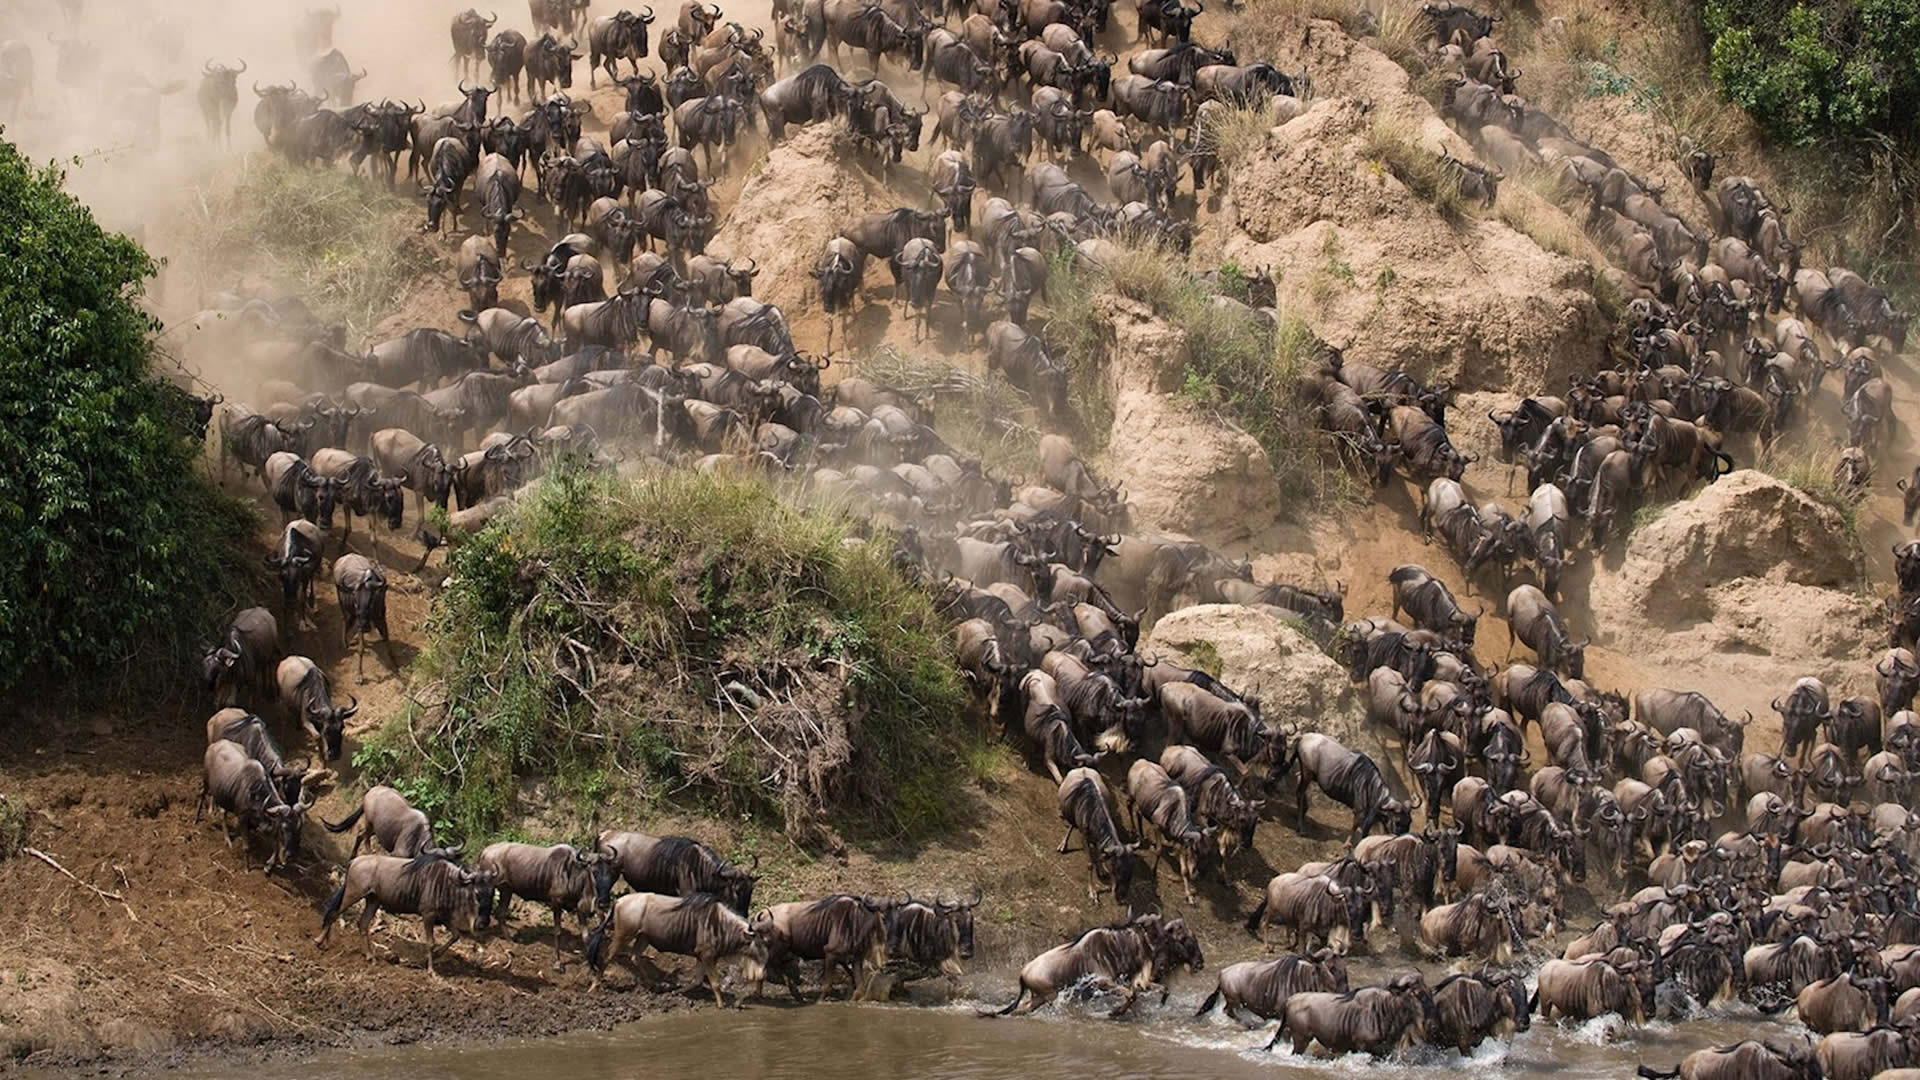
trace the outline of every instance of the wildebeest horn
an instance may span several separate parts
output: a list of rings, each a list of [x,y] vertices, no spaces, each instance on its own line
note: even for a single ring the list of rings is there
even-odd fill
[[[252,88],[256,95],[263,98],[267,96],[267,93],[259,89],[257,80],[252,83]]]
[[[489,26],[492,25],[498,21],[497,13],[490,10],[489,17],[486,21]]]

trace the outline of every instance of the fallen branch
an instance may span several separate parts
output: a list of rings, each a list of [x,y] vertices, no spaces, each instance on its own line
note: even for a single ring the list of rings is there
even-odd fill
[[[44,863],[71,880],[94,893],[102,899],[121,903],[132,920],[139,921],[122,894],[102,889],[80,879],[49,854],[34,847],[22,847],[21,852]]]

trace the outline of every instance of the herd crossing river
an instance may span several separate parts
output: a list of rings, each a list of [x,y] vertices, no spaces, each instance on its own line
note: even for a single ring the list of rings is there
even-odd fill
[[[888,1006],[754,1007],[743,1012],[702,1010],[658,1016],[609,1031],[467,1048],[441,1046],[344,1052],[302,1063],[302,1080],[359,1080],[364,1077],[403,1076],[413,1080],[521,1080],[528,1075],[587,1076],[616,1080],[711,1074],[737,1080],[798,1080],[828,1073],[844,1080],[1084,1080],[1149,1080],[1374,1077],[1384,1080],[1438,1080],[1497,1065],[1501,1075],[1516,1080],[1590,1080],[1631,1076],[1638,1061],[1673,1062],[1699,1047],[1754,1037],[1757,1024],[1777,1032],[1782,1028],[1744,1011],[1629,1030],[1607,1020],[1567,1026],[1540,1025],[1508,1042],[1489,1042],[1468,1059],[1430,1048],[1388,1063],[1357,1056],[1328,1059],[1262,1053],[1263,1030],[1244,1031],[1221,1018],[1190,1023],[1194,995],[1177,993],[1163,1013],[1141,1023],[1089,1024],[1072,1013],[998,1022],[976,1018],[970,1004],[937,1009]],[[240,1080],[257,1076],[257,1065],[225,1065],[177,1074],[180,1080]]]

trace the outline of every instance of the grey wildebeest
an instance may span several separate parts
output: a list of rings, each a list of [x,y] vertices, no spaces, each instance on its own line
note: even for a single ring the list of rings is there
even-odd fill
[[[1242,783],[1254,767],[1265,765],[1270,777],[1277,777],[1291,765],[1286,746],[1286,731],[1267,727],[1260,718],[1258,699],[1230,701],[1191,681],[1166,683],[1159,688],[1158,703],[1167,723],[1169,744],[1188,744],[1222,756],[1236,771]]]
[[[1325,992],[1300,992],[1288,999],[1280,1025],[1268,1047],[1277,1044],[1283,1035],[1290,1038],[1294,1055],[1302,1055],[1315,1041],[1332,1054],[1364,1052],[1377,1057],[1422,1040],[1433,1017],[1434,1000],[1420,974],[1403,975],[1385,986],[1370,986],[1340,994]]]
[[[614,901],[605,921],[587,939],[587,959],[597,986],[609,960],[626,960],[627,949],[638,944],[642,962],[648,949],[696,957],[692,984],[706,983],[718,1006],[725,1007],[720,986],[720,965],[734,960],[747,987],[738,997],[757,996],[769,956],[768,942],[745,917],[715,894],[698,892],[683,897],[640,891],[627,894]]]
[[[610,890],[611,866],[598,852],[583,852],[568,843],[547,846],[501,841],[482,850],[475,869],[492,876],[496,893],[496,917],[504,921],[514,896],[549,905],[553,917],[555,966],[561,966],[561,934],[563,913],[574,912],[585,934],[604,880]]]
[[[1469,615],[1463,611],[1445,584],[1418,565],[1408,564],[1396,568],[1389,574],[1388,581],[1393,587],[1393,615],[1397,618],[1403,610],[1417,627],[1440,634],[1445,641],[1467,650],[1472,649],[1479,612]]]
[[[218,706],[238,705],[243,694],[252,694],[268,700],[276,694],[275,672],[282,655],[276,620],[265,607],[243,609],[234,616],[221,643],[208,649],[202,657],[202,677]]]
[[[356,903],[366,902],[358,922],[366,958],[372,960],[371,926],[380,911],[421,916],[427,945],[427,970],[434,974],[435,931],[444,925],[450,933],[449,948],[464,934],[482,935],[489,928],[494,900],[494,884],[489,874],[467,871],[440,853],[429,852],[410,858],[372,854],[357,856],[348,865],[344,880],[323,906],[321,928],[313,943],[324,948],[335,920]]]
[[[1267,931],[1276,923],[1291,930],[1296,950],[1316,939],[1342,956],[1356,943],[1363,941],[1375,885],[1340,884],[1333,877],[1290,872],[1274,876],[1267,884],[1261,900],[1246,922],[1246,931],[1259,937],[1264,947],[1271,949]]]
[[[1193,747],[1169,743],[1162,752],[1159,765],[1187,792],[1194,815],[1202,822],[1214,828],[1222,867],[1242,846],[1252,848],[1254,832],[1265,804],[1264,800],[1248,800],[1236,789],[1225,770],[1215,765]]]
[[[429,853],[452,855],[453,851],[443,851],[433,846],[430,823],[425,813],[414,807],[395,788],[376,784],[364,793],[358,806],[348,817],[337,823],[323,822],[328,831],[335,834],[345,833],[364,820],[350,851],[350,858],[358,855],[362,845],[375,838],[388,853],[405,859]]]
[[[279,787],[282,801],[297,802],[310,771],[304,758],[290,764],[286,762],[261,717],[239,708],[229,707],[219,710],[209,717],[206,728],[208,746],[225,739],[238,744],[266,771],[267,777]]]
[[[1654,1016],[1654,965],[1652,961],[1615,964],[1603,956],[1591,956],[1577,960],[1550,959],[1539,970],[1530,1009],[1544,1020],[1551,1020],[1557,1015],[1577,1020],[1586,1020],[1611,1013],[1620,1015],[1629,1022],[1637,1023]]]
[[[1078,767],[1066,773],[1058,788],[1059,813],[1067,828],[1057,852],[1070,854],[1070,843],[1076,830],[1082,834],[1089,863],[1088,899],[1097,898],[1103,883],[1111,887],[1117,903],[1124,907],[1128,901],[1134,870],[1134,854],[1142,844],[1124,842],[1114,821],[1111,796],[1099,773],[1090,767]]]
[[[1127,922],[1091,929],[1072,942],[1054,947],[1023,965],[1015,998],[995,1015],[1012,1015],[1026,999],[1024,1014],[1052,1001],[1060,991],[1078,985],[1124,995],[1125,1000],[1109,1015],[1116,1017],[1126,1014],[1142,991],[1159,987],[1164,1001],[1167,991],[1160,981],[1169,977],[1182,965],[1195,972],[1205,967],[1201,948],[1182,918],[1167,920],[1158,914],[1143,914]]]
[[[972,958],[974,951],[974,910],[982,898],[977,889],[973,898],[963,902],[936,898],[931,904],[908,897],[907,902],[892,906],[887,913],[887,956],[892,960],[933,970],[946,976],[948,997],[952,996],[964,971],[962,961]]]
[[[389,665],[398,672],[399,666],[387,628],[386,609],[387,581],[383,570],[363,556],[351,552],[336,558],[332,571],[343,626],[343,647],[358,637],[357,676],[364,683],[364,662],[367,634],[377,631],[387,652]]]
[[[237,106],[237,76],[246,70],[246,62],[242,59],[237,69],[208,60],[203,66],[203,76],[197,95],[197,101],[206,129],[208,141],[231,145],[231,117]]]
[[[868,991],[867,968],[878,971],[887,961],[888,919],[891,905],[848,894],[838,894],[815,901],[800,901],[773,905],[755,919],[754,928],[768,943],[767,972],[784,977],[795,1000],[799,1000],[798,961],[819,960],[822,966],[820,997],[823,1001],[842,969],[848,975],[850,998],[857,1000]]]
[[[1700,733],[1704,740],[1730,758],[1736,758],[1743,747],[1745,727],[1753,720],[1751,712],[1744,713],[1742,718],[1728,717],[1699,692],[1650,688],[1637,693],[1633,699],[1633,717],[1661,735],[1671,735],[1680,728],[1690,728]]]
[[[1463,1057],[1468,1055],[1490,1035],[1524,1032],[1531,1027],[1531,1011],[1524,979],[1514,974],[1481,973],[1449,975],[1433,988],[1434,1017],[1425,1035],[1430,1041],[1440,1046],[1455,1046]]]
[[[1542,590],[1530,584],[1522,584],[1511,591],[1506,599],[1510,644],[1516,639],[1527,644],[1535,653],[1541,667],[1563,673],[1573,679],[1583,679],[1585,640],[1574,641],[1568,632],[1561,614]]]
[[[747,871],[731,865],[712,848],[688,837],[656,837],[644,833],[609,830],[599,834],[596,850],[608,861],[618,876],[637,892],[651,892],[682,896],[711,892],[744,917],[751,905],[758,857]],[[608,906],[613,875],[608,875],[597,902],[603,910]]]
[[[1418,796],[1411,805],[1391,797],[1377,764],[1365,754],[1347,748],[1328,736],[1317,733],[1305,733],[1294,748],[1299,770],[1297,785],[1297,812],[1302,823],[1306,820],[1309,784],[1317,784],[1322,792],[1353,810],[1351,837],[1355,841],[1369,834],[1376,824],[1385,824],[1390,834],[1406,833],[1410,829],[1413,810],[1419,806]]]
[[[358,711],[357,697],[349,695],[351,704],[343,708],[332,702],[330,680],[319,666],[304,656],[287,656],[275,669],[274,679],[281,706],[305,727],[313,738],[322,745],[326,760],[337,759],[341,753],[345,722]]]
[[[1287,955],[1267,960],[1238,962],[1221,969],[1216,986],[1195,1013],[1196,1018],[1208,1015],[1219,1005],[1223,1005],[1226,1014],[1237,1019],[1242,1010],[1266,1021],[1283,1017],[1287,1000],[1296,993],[1311,992],[1346,993],[1349,988],[1345,960],[1331,950],[1323,949],[1308,955]]]
[[[1195,819],[1187,792],[1156,763],[1143,759],[1132,762],[1127,775],[1128,799],[1134,810],[1137,831],[1150,838],[1156,845],[1155,869],[1169,850],[1175,855],[1188,904],[1194,901],[1193,883],[1200,873],[1200,864],[1218,826],[1201,826]]]
[[[274,775],[240,743],[221,738],[208,744],[203,756],[203,783],[195,817],[196,824],[210,804],[221,812],[223,830],[229,848],[233,843],[232,821],[237,818],[242,830],[243,859],[250,863],[249,842],[254,831],[266,833],[273,839],[273,851],[264,867],[269,874],[276,867],[289,865],[298,852],[299,836],[311,799],[288,802]]]

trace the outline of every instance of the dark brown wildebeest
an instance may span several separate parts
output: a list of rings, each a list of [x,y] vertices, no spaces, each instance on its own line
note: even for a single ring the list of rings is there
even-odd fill
[[[1456,877],[1460,830],[1451,828],[1430,832],[1426,835],[1369,836],[1361,839],[1353,848],[1353,856],[1369,866],[1385,868],[1398,888],[1421,910],[1431,906],[1435,897],[1436,880],[1453,881]]]
[[[1239,1019],[1238,1013],[1244,1010],[1263,1020],[1277,1019],[1283,1015],[1287,1000],[1296,993],[1313,992],[1345,993],[1349,989],[1345,959],[1326,948],[1307,955],[1287,955],[1264,961],[1245,961],[1229,965],[1220,971],[1217,984],[1195,1013],[1196,1018],[1207,1016],[1222,1002],[1227,1016]]]
[[[274,669],[279,703],[293,717],[297,719],[322,746],[326,760],[335,760],[341,753],[345,722],[358,711],[357,697],[350,695],[350,704],[344,708],[332,703],[330,682],[324,671],[309,658],[289,655]]]
[[[1651,962],[1632,962],[1616,965],[1598,955],[1577,960],[1550,959],[1539,970],[1530,1009],[1544,1020],[1551,1020],[1557,1015],[1577,1020],[1586,1020],[1614,1012],[1633,1024],[1642,1022],[1654,1015],[1655,965]]]
[[[1466,757],[1460,737],[1452,732],[1430,727],[1407,755],[1408,767],[1425,792],[1427,828],[1431,829],[1437,824],[1443,793],[1450,792],[1455,784],[1465,775]]]
[[[931,904],[909,898],[907,902],[891,907],[887,913],[887,957],[938,972],[946,977],[948,998],[957,991],[959,978],[964,972],[963,962],[974,954],[974,910],[982,898],[977,889],[973,898],[964,902],[936,898]]]
[[[217,141],[225,145],[231,145],[231,118],[238,102],[236,77],[247,69],[246,61],[240,60],[240,67],[234,68],[208,60],[203,66],[203,77],[197,93],[197,99],[209,142]]]
[[[1057,852],[1068,855],[1073,834],[1077,831],[1083,835],[1089,862],[1088,899],[1098,897],[1103,883],[1111,886],[1116,902],[1124,907],[1128,902],[1134,868],[1134,853],[1144,844],[1124,842],[1113,818],[1112,797],[1098,772],[1088,767],[1079,767],[1068,772],[1058,787],[1059,814],[1068,827]]]
[[[1317,733],[1308,733],[1301,736],[1294,752],[1299,769],[1297,785],[1298,815],[1303,823],[1307,815],[1307,796],[1309,784],[1317,784],[1322,792],[1353,810],[1352,839],[1356,841],[1370,833],[1375,825],[1384,823],[1391,835],[1410,831],[1413,810],[1420,806],[1417,795],[1412,805],[1393,798],[1387,789],[1377,764],[1365,754],[1351,750],[1328,736]]]
[[[357,456],[348,451],[335,448],[320,448],[313,453],[311,464],[315,471],[340,482],[344,510],[345,539],[350,539],[352,519],[355,515],[371,519],[371,525],[376,531],[383,525],[392,532],[399,529],[405,510],[404,490],[398,477],[380,477],[377,466],[371,458]]]
[[[820,999],[824,1001],[841,969],[848,975],[850,1000],[858,1000],[870,990],[865,973],[870,968],[877,972],[887,962],[887,920],[892,902],[875,902],[865,897],[839,894],[816,901],[801,901],[773,905],[754,920],[755,931],[768,942],[767,972],[784,978],[795,1000],[799,1000],[798,961],[817,960],[822,964]]]
[[[1786,696],[1784,706],[1780,698],[1773,699],[1772,708],[1781,714],[1784,730],[1781,760],[1792,760],[1798,753],[1803,765],[1807,755],[1817,741],[1818,727],[1830,720],[1832,714],[1827,687],[1818,679],[1810,676],[1797,679]]]
[[[316,947],[324,948],[336,919],[355,904],[366,901],[358,922],[366,958],[372,960],[371,927],[380,911],[421,916],[427,945],[427,970],[434,974],[435,930],[442,925],[450,931],[449,949],[465,934],[480,935],[489,928],[494,900],[494,882],[489,874],[467,871],[440,853],[429,852],[412,858],[372,854],[357,856],[349,863],[344,880],[323,906],[321,930],[313,941]]]
[[[1246,921],[1247,932],[1260,938],[1264,947],[1271,949],[1267,928],[1277,923],[1292,930],[1292,947],[1299,949],[1310,939],[1317,939],[1341,956],[1355,943],[1363,941],[1373,898],[1373,885],[1342,885],[1331,877],[1292,872],[1275,875],[1267,884],[1260,903]]]
[[[1916,693],[1920,691],[1920,661],[1911,650],[1903,648],[1889,648],[1875,665],[1876,687],[1883,712],[1888,715],[1911,708]]]
[[[1168,977],[1181,965],[1196,972],[1204,968],[1203,952],[1183,919],[1164,920],[1159,914],[1143,914],[1127,922],[1089,930],[1073,942],[1054,947],[1031,960],[1021,969],[1018,994],[1009,1004],[991,1015],[1013,1015],[1024,999],[1029,1002],[1022,1015],[1052,1001],[1060,991],[1084,984],[1095,991],[1124,994],[1125,1000],[1109,1016],[1118,1017],[1130,1010],[1140,992],[1159,987],[1164,1001],[1168,991],[1158,980]]]
[[[264,482],[264,469],[267,459],[276,452],[297,450],[303,429],[297,424],[283,424],[251,411],[249,407],[238,403],[228,403],[221,416],[222,472],[223,480],[228,459],[240,463],[243,479],[250,468],[260,474]]]
[[[343,623],[343,647],[358,637],[357,676],[364,683],[364,661],[367,634],[377,631],[387,651],[389,664],[396,672],[399,668],[387,627],[386,610],[387,583],[383,570],[358,553],[347,553],[335,560],[332,572]]]
[[[1512,974],[1478,973],[1449,975],[1433,988],[1434,1017],[1426,1033],[1428,1040],[1440,1046],[1455,1046],[1462,1056],[1468,1056],[1489,1036],[1525,1032],[1531,1028],[1531,1013],[1524,979]]]
[[[1463,611],[1445,584],[1418,565],[1406,564],[1391,570],[1388,579],[1393,588],[1393,616],[1398,618],[1403,609],[1415,626],[1440,634],[1445,642],[1467,651],[1472,649],[1478,617],[1483,611],[1469,615]]]
[[[237,705],[243,693],[266,699],[275,697],[275,674],[281,655],[277,623],[266,607],[243,609],[233,617],[221,644],[207,649],[202,660],[202,676],[217,705]]]
[[[324,537],[321,527],[308,520],[297,519],[287,523],[276,549],[263,558],[263,565],[280,579],[284,615],[291,629],[311,627],[311,612],[313,605],[313,580],[321,560]]]
[[[1200,865],[1209,843],[1218,831],[1214,826],[1201,827],[1195,820],[1187,793],[1156,763],[1143,759],[1134,761],[1128,770],[1127,783],[1128,798],[1134,812],[1136,831],[1150,839],[1156,846],[1155,871],[1168,850],[1175,855],[1188,903],[1194,903],[1193,883],[1200,874]]]
[[[688,837],[657,837],[642,833],[607,830],[598,835],[597,849],[634,891],[684,896],[707,892],[719,896],[736,912],[745,915],[750,907],[758,862],[757,854],[747,871],[731,865],[712,848]],[[610,901],[611,875],[596,902],[603,911]]]
[[[1061,702],[1055,679],[1045,671],[1037,669],[1029,672],[1020,680],[1019,691],[1025,705],[1022,727],[1030,742],[1041,749],[1048,770],[1057,784],[1063,781],[1066,771],[1096,764],[1100,755],[1087,753],[1074,733],[1070,717]]]
[[[553,916],[555,968],[562,965],[560,940],[563,913],[571,911],[577,916],[584,936],[604,880],[611,887],[612,866],[596,852],[583,852],[569,844],[546,846],[501,841],[484,848],[476,863],[475,870],[492,875],[496,892],[496,917],[505,922],[514,896],[549,905]]]
[[[718,1006],[725,1007],[720,988],[720,966],[730,960],[737,962],[739,975],[747,985],[735,1004],[759,993],[769,953],[768,941],[741,915],[716,894],[697,892],[683,897],[642,891],[624,895],[615,901],[607,918],[587,939],[587,959],[597,988],[607,963],[615,958],[627,963],[627,948],[638,943],[642,963],[648,949],[696,957],[692,985],[706,983]]]
[[[1434,1001],[1420,974],[1403,975],[1387,985],[1365,987],[1345,993],[1313,992],[1298,993],[1289,998],[1280,1024],[1268,1046],[1269,1050],[1285,1035],[1291,1038],[1294,1055],[1303,1054],[1314,1041],[1333,1054],[1362,1052],[1379,1057],[1422,1040],[1433,1017]]]
[[[243,865],[251,866],[248,844],[254,831],[271,834],[275,847],[264,868],[270,874],[276,867],[289,865],[298,852],[299,836],[311,799],[288,802],[267,768],[240,743],[222,738],[209,744],[203,756],[203,783],[195,817],[196,824],[210,805],[221,810],[223,831],[229,848],[233,844],[232,819],[238,819],[242,829]]]
[[[415,491],[416,514],[424,520],[426,502],[430,500],[443,509],[447,508],[452,482],[452,472],[440,447],[429,443],[402,428],[384,428],[373,433],[370,442],[372,454],[383,475],[401,478],[403,488]]]
[[[1757,944],[1747,949],[1742,958],[1745,976],[1750,986],[1770,985],[1796,997],[1807,985],[1841,975],[1853,961],[1847,939],[1825,940],[1802,934],[1783,941]]]
[[[345,833],[364,818],[365,823],[355,838],[350,858],[358,855],[363,844],[373,837],[391,854],[405,859],[425,854],[454,855],[459,849],[442,850],[433,847],[430,822],[424,813],[411,805],[399,791],[384,785],[375,785],[366,791],[354,812],[338,823],[323,823],[328,831],[335,834]]]
[[[1242,847],[1252,848],[1254,831],[1264,806],[1264,800],[1247,800],[1236,789],[1225,771],[1192,747],[1169,743],[1161,754],[1160,765],[1188,794],[1193,811],[1200,821],[1214,828],[1222,867]]]
[[[1637,1075],[1645,1080],[1822,1080],[1822,1064],[1810,1047],[1795,1040],[1745,1040],[1734,1044],[1702,1049],[1689,1054],[1671,1070],[1658,1070],[1643,1065],[1636,1068]]]

